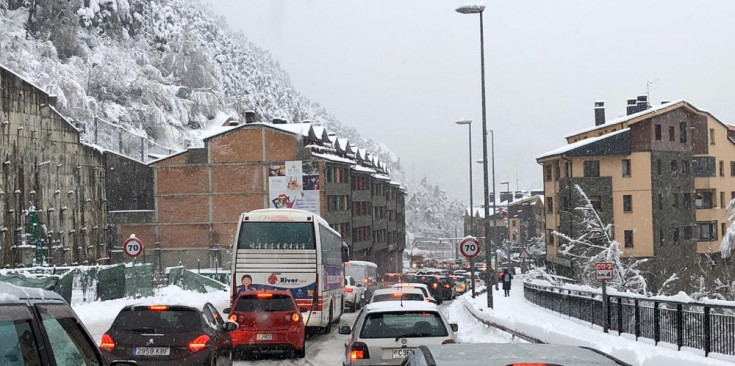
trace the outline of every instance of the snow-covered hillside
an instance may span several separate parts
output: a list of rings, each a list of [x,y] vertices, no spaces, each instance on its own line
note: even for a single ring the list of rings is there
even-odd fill
[[[399,158],[385,145],[364,137],[354,128],[341,123],[318,104],[302,96],[292,86],[288,75],[268,53],[248,40],[244,34],[230,30],[224,20],[197,0],[0,0],[0,63],[27,78],[58,97],[57,109],[79,122],[89,123],[96,117],[118,124],[169,147],[180,148],[224,113],[242,121],[246,110],[254,110],[259,120],[279,118],[295,122],[307,120],[321,124],[387,163],[394,179],[403,183],[409,189],[407,221],[408,230],[415,233],[442,231],[453,234],[455,225],[461,224],[462,204],[449,200],[441,189],[424,182],[410,182],[403,172]]]

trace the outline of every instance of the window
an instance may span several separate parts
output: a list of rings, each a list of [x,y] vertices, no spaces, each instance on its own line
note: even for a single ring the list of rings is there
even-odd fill
[[[690,162],[687,160],[682,160],[681,165],[682,169],[682,174],[687,175],[689,174],[690,170]]]
[[[622,176],[625,177],[630,177],[631,175],[631,160],[629,159],[623,159],[622,162]]]
[[[730,164],[730,168],[731,172],[730,177],[735,176],[735,162],[731,161]]]
[[[548,213],[553,213],[553,199],[552,197],[548,197],[546,198],[548,203],[547,205],[547,209]]]
[[[592,160],[588,161],[584,161],[583,165],[584,167],[584,177],[598,177],[600,176],[599,165],[599,161],[595,160]]]
[[[697,191],[695,194],[695,207],[698,209],[708,209],[713,208],[713,191]]]
[[[545,181],[551,181],[552,179],[552,169],[551,165],[547,164],[545,166],[544,164],[545,177]]]
[[[674,208],[678,208],[679,206],[679,194],[677,193],[673,193],[673,197],[672,206]]]
[[[656,167],[657,175],[661,175],[662,174],[662,170],[661,168],[662,166],[661,161],[662,160],[658,159],[656,161]]]
[[[9,306],[0,306],[0,355],[3,355],[2,360],[4,365],[41,365],[36,340],[32,333],[31,323],[32,315],[27,306],[23,305],[11,305]]]
[[[570,162],[566,161],[565,162],[565,177],[571,177],[571,167]]]
[[[631,230],[626,230],[624,231],[625,241],[625,247],[628,248],[632,248],[634,244],[633,243],[633,231]]]
[[[685,209],[690,209],[691,207],[691,193],[684,193],[683,195],[683,199],[682,201],[684,210]]]
[[[688,239],[688,240],[692,239],[692,227],[690,226],[688,226],[684,228],[684,239]]]
[[[709,128],[710,136],[710,145],[715,145],[715,131],[712,127],[710,130]]]
[[[715,158],[706,156],[707,157],[695,157],[692,162],[693,166],[692,166],[695,177],[715,177]]]
[[[554,239],[553,230],[551,229],[547,229],[547,236],[546,234],[548,241],[549,245],[552,246],[555,244]]]
[[[590,203],[595,211],[599,213],[600,212],[602,211],[601,206],[601,200],[599,196],[596,196],[592,197],[588,197]]]
[[[658,209],[661,210],[663,209],[663,195],[659,193],[658,196]]]
[[[655,127],[655,138],[658,142],[659,141],[662,139],[661,126],[660,124],[656,124]]]
[[[675,128],[674,126],[670,126],[669,129],[669,141],[675,141]]]
[[[630,195],[623,195],[623,208],[624,212],[632,212],[632,196]]]
[[[679,228],[675,228],[674,230],[673,237],[673,243],[675,244],[679,244],[680,241],[679,238],[680,231]]]
[[[560,178],[561,170],[560,166],[561,166],[559,161],[558,161],[554,163],[554,180],[559,180]]]
[[[86,339],[85,331],[81,328],[72,311],[65,305],[39,305],[38,308],[43,320],[43,326],[47,334],[51,347],[51,352],[54,356],[57,365],[99,365],[103,363],[98,359],[94,349]]]
[[[671,168],[671,172],[672,174],[676,174],[678,171],[678,161],[676,160],[671,160],[670,166]]]
[[[665,245],[665,240],[664,233],[662,228],[660,228],[659,231],[659,241],[660,245]]]
[[[717,240],[717,221],[713,222],[697,222],[695,228],[695,233],[697,240],[702,241],[713,241]]]
[[[687,141],[687,127],[686,122],[680,122],[679,126],[680,130],[680,143],[686,143]]]
[[[720,161],[719,164],[719,170],[720,176],[724,177],[725,175],[724,161]]]

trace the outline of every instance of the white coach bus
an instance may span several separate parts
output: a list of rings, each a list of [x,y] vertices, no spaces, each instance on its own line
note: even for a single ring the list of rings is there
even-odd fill
[[[302,312],[302,317],[306,326],[312,330],[316,328],[323,333],[330,332],[333,323],[339,319],[343,311],[343,264],[347,259],[347,248],[338,232],[332,229],[324,219],[310,212],[292,209],[260,209],[241,214],[233,247],[232,276],[232,300],[243,291],[289,290],[292,294]]]

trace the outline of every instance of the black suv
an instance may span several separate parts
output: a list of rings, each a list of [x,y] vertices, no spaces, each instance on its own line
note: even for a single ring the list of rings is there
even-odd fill
[[[94,341],[71,308],[60,295],[49,291],[19,287],[0,281],[0,365],[27,365],[34,366],[47,365],[51,366],[72,365],[98,366],[105,365]],[[111,362],[110,366],[137,365],[134,361]]]

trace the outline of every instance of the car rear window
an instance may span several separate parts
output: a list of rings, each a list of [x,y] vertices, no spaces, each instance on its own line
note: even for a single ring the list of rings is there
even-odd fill
[[[282,295],[274,294],[270,297],[264,297],[258,298],[257,295],[248,295],[239,297],[234,307],[234,311],[247,312],[262,312],[285,311],[295,310],[295,306],[291,297],[287,295]]]
[[[118,315],[112,325],[112,329],[123,331],[139,333],[161,333],[165,334],[174,333],[183,333],[194,332],[201,328],[201,320],[200,315],[197,311],[186,309],[150,310],[146,308],[132,308],[130,309],[123,309]]]
[[[392,301],[396,301],[401,300],[401,296],[396,296],[392,294],[381,294],[373,296],[372,302]],[[423,301],[425,297],[420,294],[410,293],[402,293],[402,300],[407,301]]]
[[[367,314],[360,333],[360,338],[385,338],[408,337],[437,337],[448,336],[448,332],[438,312],[406,311],[401,311],[399,312],[393,312],[375,313]]]

